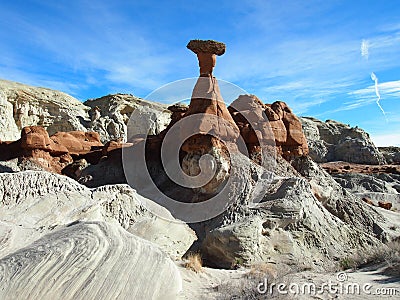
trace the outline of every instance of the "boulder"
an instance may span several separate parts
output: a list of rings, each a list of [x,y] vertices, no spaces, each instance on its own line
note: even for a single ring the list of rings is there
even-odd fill
[[[52,151],[52,143],[47,132],[43,127],[37,126],[31,126],[29,127],[24,127],[21,132],[21,136],[20,143],[22,149],[27,150],[33,150],[38,149],[36,150]]]
[[[80,160],[76,160],[62,169],[61,173],[64,175],[65,175],[78,181],[82,178],[82,171],[89,166],[88,162],[84,159],[78,159]]]
[[[225,52],[226,47],[224,43],[215,41],[213,40],[192,40],[187,44],[187,48],[197,54],[200,53],[210,53],[215,54],[219,56],[224,54]]]
[[[89,153],[89,152],[103,147],[103,144],[101,143],[99,133],[93,132],[71,131],[73,132],[58,132],[50,137],[52,141],[60,147],[65,147],[68,151],[69,154],[74,155],[81,155]]]
[[[185,155],[182,161],[182,169],[188,176],[200,176],[199,180],[201,180],[214,172],[212,179],[208,181],[204,180],[207,183],[198,188],[194,188],[193,190],[200,193],[210,195],[218,193],[224,185],[229,177],[230,167],[230,159],[228,151],[221,145],[209,147],[207,152],[203,151],[191,151]],[[213,160],[201,159],[207,156],[212,157]]]
[[[363,197],[362,200],[363,201],[368,204],[372,206],[375,206],[374,202],[369,198],[367,197]]]
[[[387,210],[390,210],[392,207],[392,203],[388,202],[383,202],[379,201],[378,204],[378,206]]]
[[[171,117],[171,121],[168,126],[166,130],[167,130],[171,127],[177,122],[181,119],[183,118],[189,107],[187,105],[177,103],[179,104],[175,104],[168,107],[168,111],[169,110],[172,112]]]
[[[103,146],[97,133],[93,132],[83,132],[79,131],[65,132],[58,132],[50,137],[45,129],[39,126],[30,126],[22,128],[21,137],[18,141],[7,143],[0,143],[0,149],[4,150],[5,154],[0,156],[0,160],[6,161],[11,159],[18,158],[22,162],[29,160],[33,163],[35,169],[39,168],[40,170],[44,170],[60,174],[64,167],[73,162],[72,156],[85,155],[93,156],[99,148],[101,152]],[[99,158],[93,160],[98,163]]]

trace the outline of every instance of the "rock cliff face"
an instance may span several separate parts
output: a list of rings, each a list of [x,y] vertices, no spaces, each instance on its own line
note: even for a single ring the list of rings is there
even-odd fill
[[[44,127],[51,135],[59,131],[86,131],[85,125],[88,120],[87,115],[89,108],[76,99],[62,92],[44,88],[33,87],[22,84],[4,80],[0,80],[0,125],[2,129],[0,132],[0,140],[12,141],[20,138],[20,133],[23,127],[36,125]]]
[[[393,164],[400,164],[400,147],[380,147],[379,150],[383,155],[388,163]]]
[[[314,118],[304,117],[300,118],[308,144],[310,152],[309,154],[314,161],[319,162],[342,161],[365,164],[383,164],[386,162],[384,157],[375,146],[366,132],[358,127],[353,128],[345,124],[330,120],[323,122]]]
[[[118,94],[114,95],[110,95],[99,98],[86,101],[84,104],[90,108],[89,112],[91,120],[87,127],[89,130],[97,132],[100,134],[102,142],[105,143],[110,140],[121,139],[126,141],[127,137],[127,123],[133,111],[137,110],[135,114],[135,127],[131,126],[129,134],[134,135],[147,134],[154,135],[158,134],[167,127],[171,119],[171,112],[166,105],[161,104],[144,100],[131,95]]]

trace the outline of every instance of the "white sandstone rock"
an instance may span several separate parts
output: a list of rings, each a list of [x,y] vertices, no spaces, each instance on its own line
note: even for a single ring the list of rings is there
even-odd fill
[[[368,134],[363,130],[357,127],[352,128],[348,125],[338,122],[330,120],[323,122],[314,118],[304,117],[299,119],[302,124],[303,130],[306,137],[310,152],[309,154],[313,160],[317,162],[344,161],[355,163],[368,164],[383,164],[386,162],[384,157],[373,143]]]
[[[91,115],[96,111],[100,111],[100,117],[94,119],[89,125],[89,129],[99,133],[103,142],[120,138],[125,142],[127,139],[127,127],[129,119],[133,113],[134,122],[130,122],[129,134],[132,135],[144,134],[145,135],[149,134],[154,135],[159,133],[167,127],[171,119],[171,112],[166,108],[169,106],[144,100],[131,95],[120,94],[110,95],[95,99],[88,100],[84,104],[91,107]]]
[[[65,93],[45,88],[34,87],[14,82],[4,80],[0,80],[0,125],[3,130],[0,131],[0,140],[16,140],[20,138],[21,129],[26,126],[40,125],[46,128],[50,135],[58,131],[86,131],[85,125],[88,120],[87,112],[89,109],[78,100]]]
[[[176,299],[182,288],[182,280],[178,268],[160,249],[153,244],[127,232],[119,226],[105,222],[80,222],[59,228],[43,236],[31,244],[0,259],[0,268],[1,272],[0,281],[0,299],[154,299]]]
[[[274,192],[266,194],[261,202],[252,207],[250,216],[244,216],[239,220],[229,224],[221,226],[207,232],[202,248],[207,258],[217,263],[221,267],[230,267],[236,264],[253,264],[265,262],[283,263],[305,267],[321,268],[332,267],[339,259],[358,252],[367,251],[383,246],[379,240],[332,215],[313,195],[309,184],[305,179],[297,178],[290,178],[275,181]]]
[[[9,229],[3,231],[3,235],[0,240],[8,235],[9,244],[0,248],[0,256],[6,255],[33,242],[44,234],[50,232],[56,227],[83,220],[90,221],[108,221],[122,227],[128,231],[153,242],[174,259],[182,256],[196,239],[194,232],[185,224],[173,218],[166,209],[139,195],[127,185],[110,185],[92,189],[86,188],[68,177],[39,171],[24,171],[26,172],[0,174],[0,196],[2,208],[0,212],[0,222]]]

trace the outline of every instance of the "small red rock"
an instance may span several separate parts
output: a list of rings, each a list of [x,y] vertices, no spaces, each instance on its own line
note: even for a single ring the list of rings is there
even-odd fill
[[[379,201],[378,204],[379,207],[389,210],[392,208],[392,203],[388,202],[383,202]]]

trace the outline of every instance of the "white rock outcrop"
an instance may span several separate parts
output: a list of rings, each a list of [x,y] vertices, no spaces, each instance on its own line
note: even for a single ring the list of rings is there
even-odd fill
[[[241,164],[234,174],[234,184],[230,188],[229,196],[232,200],[231,205],[218,217],[205,221],[194,226],[201,243],[199,247],[205,258],[212,266],[226,268],[246,264],[250,265],[263,262],[282,263],[321,270],[334,267],[337,262],[356,253],[363,253],[366,257],[386,247],[383,243],[394,239],[398,234],[397,229],[393,229],[389,220],[379,212],[345,190],[317,164],[308,157],[301,157],[293,162],[294,168],[285,161],[279,161],[280,169],[271,167],[275,174],[271,177],[260,167],[240,155],[234,159]]]
[[[35,240],[39,236],[51,230],[56,226],[69,224],[80,220],[105,221],[118,224],[128,231],[156,243],[173,258],[180,258],[187,250],[196,238],[195,234],[186,224],[173,218],[168,210],[147,199],[142,197],[127,185],[108,185],[94,189],[90,189],[65,176],[57,175],[42,171],[24,171],[26,172],[0,174],[0,195],[2,207],[0,214],[0,220],[6,224],[13,224],[18,233],[15,238],[19,239],[19,243],[12,243],[0,250],[0,255],[5,254]]]
[[[342,161],[365,164],[383,164],[386,162],[384,157],[370,139],[369,134],[360,128],[356,127],[353,128],[348,125],[328,119],[325,123],[315,118],[305,117],[300,118],[304,133],[306,137],[309,149],[309,154],[314,161],[319,162]]]
[[[175,299],[182,288],[182,280],[178,269],[168,256],[153,244],[140,238],[128,233],[119,226],[105,222],[81,222],[64,226],[45,235],[31,244],[0,259],[0,268],[1,272],[0,281],[0,299]]]
[[[125,142],[127,138],[127,128],[128,122],[133,113],[134,122],[130,122],[129,135],[136,135],[140,134],[145,135],[149,134],[154,135],[159,133],[167,127],[171,119],[171,111],[167,110],[169,106],[144,100],[131,95],[123,94],[117,94],[115,95],[110,95],[95,99],[88,100],[84,104],[90,107],[91,121],[88,128],[99,133],[103,142],[120,138]]]
[[[251,215],[243,217],[237,221],[218,227],[206,233],[202,248],[207,257],[221,267],[227,268],[245,263],[250,265],[263,262],[282,263],[301,267],[324,268],[334,267],[334,262],[357,253],[369,253],[382,246],[379,240],[340,219],[329,212],[315,197],[308,182],[304,179],[298,178],[288,178],[274,181],[272,188],[273,192],[266,194],[262,201],[251,208]]]
[[[0,212],[0,271],[1,299],[29,298],[34,299],[74,299],[78,296],[89,299],[101,298],[106,299],[124,298],[143,299],[175,299],[182,286],[180,275],[173,261],[182,257],[196,239],[195,233],[184,223],[173,218],[168,210],[139,195],[127,185],[108,185],[94,189],[90,189],[65,176],[39,171],[24,171],[16,173],[0,173],[0,196],[2,208]]]
[[[26,126],[38,125],[46,128],[50,135],[58,131],[86,131],[85,124],[88,120],[88,108],[75,98],[65,93],[45,88],[35,87],[0,79],[0,125],[2,129],[0,132],[0,140],[16,140],[20,138],[21,129]]]

